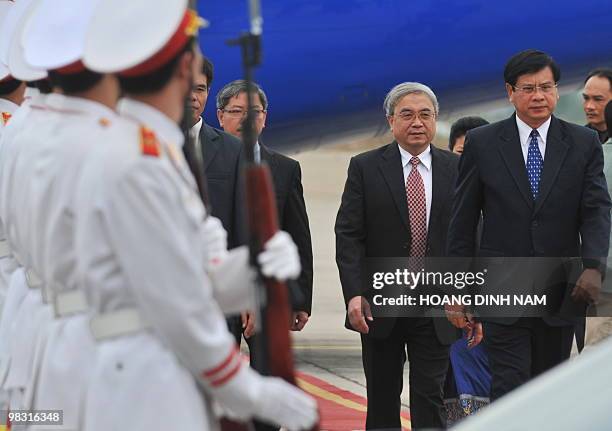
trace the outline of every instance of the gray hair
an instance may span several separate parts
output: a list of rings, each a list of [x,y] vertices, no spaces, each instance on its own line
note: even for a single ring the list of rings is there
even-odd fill
[[[216,107],[220,110],[224,109],[232,98],[237,96],[241,93],[247,93],[247,84],[245,80],[239,79],[226,84],[217,94],[216,99]],[[264,110],[267,110],[268,106],[268,100],[266,95],[259,85],[253,82],[252,87],[258,95]]]
[[[387,116],[393,115],[397,103],[405,96],[409,94],[418,93],[425,94],[431,101],[434,107],[435,114],[437,115],[439,110],[439,106],[435,93],[427,86],[417,82],[404,82],[393,87],[388,93],[385,98],[383,107]]]

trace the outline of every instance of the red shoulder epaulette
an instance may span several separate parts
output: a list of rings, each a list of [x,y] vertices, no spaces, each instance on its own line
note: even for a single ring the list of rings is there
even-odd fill
[[[150,129],[144,126],[140,126],[140,142],[141,150],[142,154],[150,156],[159,157],[161,153],[161,147],[159,142],[154,132]]]
[[[6,125],[10,119],[12,115],[8,112],[2,112],[2,120],[4,125]]]

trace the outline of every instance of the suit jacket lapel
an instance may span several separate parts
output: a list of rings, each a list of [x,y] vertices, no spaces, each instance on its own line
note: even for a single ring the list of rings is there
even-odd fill
[[[534,204],[530,189],[530,185],[521,146],[518,130],[516,123],[515,114],[505,121],[504,128],[501,135],[501,143],[499,150],[509,172],[513,178],[520,192],[528,206],[532,209]]]
[[[259,145],[260,147],[260,153],[261,161],[265,161],[269,166],[271,171],[275,170],[276,162],[277,164],[276,159],[270,151],[264,146],[263,146],[260,141]]]
[[[383,153],[379,168],[390,190],[392,196],[400,215],[402,221],[410,233],[407,196],[405,188],[401,156],[396,141],[391,144],[387,146],[387,150]]]
[[[202,150],[204,163],[204,166],[205,172],[216,156],[219,150],[220,141],[218,133],[211,127],[204,122],[200,131],[200,145],[202,146]]]
[[[451,183],[449,161],[441,156],[440,151],[431,144],[432,166],[432,199],[428,232],[434,227],[433,223],[438,219],[443,203],[448,200],[449,191],[455,186]]]
[[[569,145],[566,141],[559,120],[552,116],[551,123],[548,132],[544,162],[540,183],[538,197],[535,203],[535,208],[534,213],[538,212],[549,194],[569,149]]]

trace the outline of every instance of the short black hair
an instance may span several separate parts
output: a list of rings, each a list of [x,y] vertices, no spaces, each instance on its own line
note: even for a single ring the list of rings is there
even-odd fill
[[[555,83],[559,81],[561,77],[560,68],[550,55],[538,50],[530,49],[514,55],[507,63],[504,70],[504,78],[505,82],[513,87],[515,86],[520,76],[527,74],[537,73],[547,67],[551,69]]]
[[[79,93],[89,90],[101,81],[104,76],[101,74],[87,69],[77,73],[72,73],[68,74],[55,71],[48,71],[48,78],[52,87],[59,87],[67,95]]]
[[[612,101],[611,101],[607,103],[607,104],[604,111],[604,116],[608,131],[612,131]]]
[[[42,79],[34,81],[27,81],[26,86],[30,88],[34,88],[39,90],[41,94],[48,94],[52,92],[52,87],[50,82],[47,77]]]
[[[119,82],[122,91],[127,94],[137,95],[141,94],[154,93],[160,90],[168,84],[181,57],[186,53],[195,50],[195,38],[191,38],[180,51],[165,64],[159,68],[148,74],[140,76],[128,77],[119,74]]]
[[[595,77],[607,78],[609,82],[610,86],[610,90],[612,91],[612,68],[599,67],[601,68],[597,68],[590,71],[585,79],[584,83],[586,84],[587,81],[592,77],[597,76]]]
[[[213,81],[214,73],[214,67],[212,63],[208,58],[204,56],[203,58],[202,73],[206,76],[207,80],[207,84],[208,88],[210,88]]]
[[[481,117],[477,116],[467,116],[459,119],[453,123],[450,130],[449,141],[449,148],[451,152],[455,145],[456,139],[466,134],[469,130],[485,125],[489,124],[489,122]]]
[[[19,87],[22,83],[22,81],[12,78],[0,83],[0,96],[7,96],[9,95],[19,88]]]

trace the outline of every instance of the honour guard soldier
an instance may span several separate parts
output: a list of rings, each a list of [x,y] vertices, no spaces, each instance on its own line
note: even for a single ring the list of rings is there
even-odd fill
[[[183,135],[178,127],[200,58],[194,43],[199,21],[194,12],[187,10],[187,0],[166,1],[154,9],[147,0],[132,0],[127,8],[123,1],[105,0],[99,4],[94,14],[83,58],[87,67],[100,72],[119,70],[122,90],[127,97],[120,105],[120,115],[128,120],[110,128],[114,138],[89,155],[83,167],[76,196],[77,214],[75,240],[79,265],[92,306],[98,314],[91,321],[92,332],[98,343],[98,352],[88,392],[84,428],[88,430],[127,429],[133,430],[166,429],[218,429],[218,424],[210,405],[202,396],[211,397],[224,409],[241,420],[256,417],[293,429],[306,429],[313,425],[317,417],[315,401],[303,392],[279,379],[261,377],[244,363],[227,328],[217,298],[223,292],[215,292],[209,276],[212,247],[203,239],[206,235],[206,212],[197,194],[195,182],[182,155]],[[298,276],[300,268],[296,247],[286,233],[281,232],[267,243],[259,257],[264,275],[281,279]]]
[[[76,259],[73,245],[75,212],[73,202],[81,166],[91,148],[105,144],[107,130],[117,118],[115,109],[119,94],[117,78],[110,74],[99,74],[85,68],[81,61],[87,26],[98,0],[41,0],[28,23],[29,31],[23,37],[24,58],[30,66],[48,70],[50,82],[63,93],[46,97],[47,121],[39,130],[31,132],[45,139],[32,139],[28,146],[28,162],[37,174],[26,179],[27,189],[26,205],[31,214],[24,222],[31,238],[30,249],[33,265],[43,281],[54,318],[44,331],[46,343],[39,344],[33,384],[33,409],[38,410],[63,410],[63,424],[58,426],[40,425],[41,429],[82,430],[83,399],[86,391],[91,363],[95,360],[96,346],[89,329],[89,308],[82,285],[77,278]],[[34,431],[39,429],[35,424],[29,430]]]
[[[11,410],[30,408],[29,397],[31,393],[32,370],[42,323],[50,319],[50,310],[42,304],[40,284],[30,266],[29,253],[23,242],[25,231],[19,230],[18,222],[30,214],[27,208],[21,206],[25,192],[25,184],[18,178],[26,178],[32,174],[26,159],[26,147],[17,142],[19,137],[30,128],[36,128],[36,124],[44,124],[42,110],[35,113],[30,102],[26,102],[14,112],[2,134],[2,142],[0,146],[0,176],[0,217],[11,255],[2,262],[7,263],[12,272],[0,327],[0,386],[4,394],[9,393]],[[20,42],[25,23],[36,5],[36,1],[24,0],[13,4],[2,24],[2,39],[1,56],[14,78],[23,81],[35,81],[45,77],[47,72],[33,69],[25,64]],[[20,172],[26,173],[25,177],[20,177]]]

